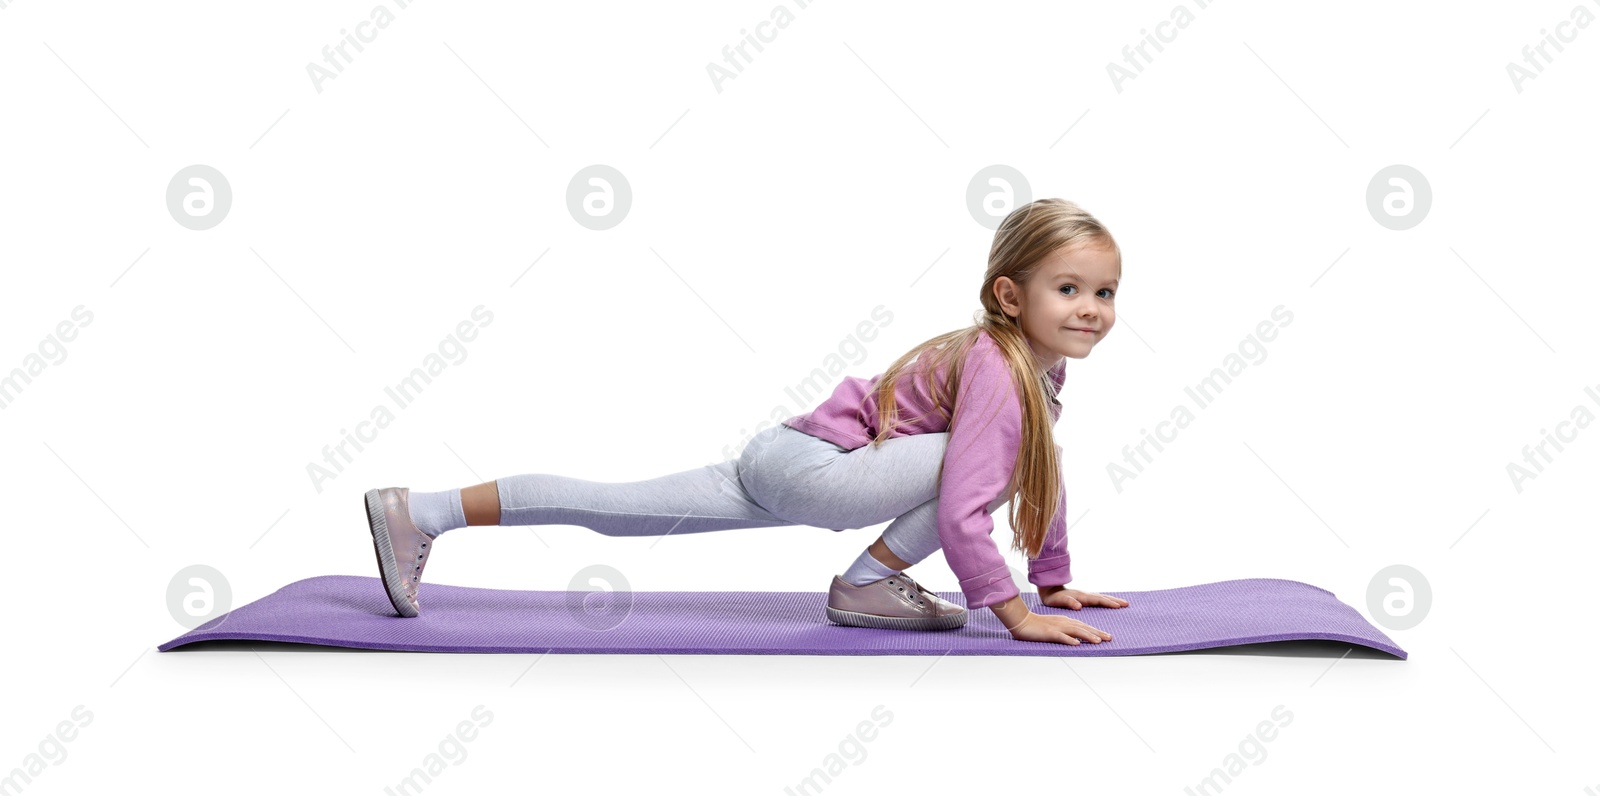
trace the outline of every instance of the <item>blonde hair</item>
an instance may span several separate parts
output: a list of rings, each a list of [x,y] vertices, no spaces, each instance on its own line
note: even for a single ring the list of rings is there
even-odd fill
[[[925,340],[900,357],[885,371],[876,388],[878,431],[871,443],[880,446],[900,420],[894,396],[894,384],[924,352],[930,352],[925,372],[941,418],[950,421],[954,412],[943,409],[956,399],[963,361],[980,333],[988,333],[1003,354],[1022,404],[1021,441],[1006,495],[1011,505],[1009,520],[1014,531],[1011,549],[1023,551],[1028,558],[1037,559],[1058,506],[1059,464],[1047,402],[1047,384],[1018,319],[1005,314],[994,291],[997,278],[1006,276],[1025,288],[1046,256],[1064,246],[1102,246],[1117,254],[1120,268],[1120,250],[1110,232],[1094,217],[1074,203],[1060,198],[1043,198],[1012,210],[996,230],[979,296],[983,309],[974,313],[974,325]],[[942,386],[931,376],[942,366],[946,380]],[[943,461],[937,475],[942,484]]]

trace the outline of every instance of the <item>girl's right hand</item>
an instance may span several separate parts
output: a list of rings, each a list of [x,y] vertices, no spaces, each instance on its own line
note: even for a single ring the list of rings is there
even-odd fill
[[[1081,639],[1096,643],[1111,640],[1111,634],[1097,629],[1080,621],[1067,616],[1051,614],[1038,614],[1030,612],[1023,620],[1009,629],[1016,640],[1073,644],[1079,644]]]

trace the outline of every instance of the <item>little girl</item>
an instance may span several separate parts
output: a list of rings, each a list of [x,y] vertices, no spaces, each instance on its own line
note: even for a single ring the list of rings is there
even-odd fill
[[[825,614],[840,625],[917,630],[949,629],[965,625],[968,609],[989,608],[1017,640],[1074,644],[1109,640],[1111,635],[1065,615],[1033,613],[1025,604],[992,537],[992,512],[1011,501],[1012,547],[1028,556],[1028,577],[1043,605],[1077,610],[1086,605],[1123,608],[1128,600],[1065,588],[1072,579],[1066,533],[1065,492],[1053,437],[1066,358],[1084,359],[1112,327],[1121,251],[1104,225],[1072,202],[1048,197],[1014,209],[995,232],[974,325],[925,340],[872,380],[847,376],[820,406],[755,435],[736,459],[636,483],[600,483],[550,474],[517,475],[461,489],[424,493],[394,487],[366,491],[365,507],[384,585],[400,616],[419,616],[417,591],[426,562],[440,533],[471,525],[579,525],[609,536],[653,536],[797,524],[843,531],[893,521],[831,585]],[[960,585],[967,607],[943,600],[903,572],[941,548]]]

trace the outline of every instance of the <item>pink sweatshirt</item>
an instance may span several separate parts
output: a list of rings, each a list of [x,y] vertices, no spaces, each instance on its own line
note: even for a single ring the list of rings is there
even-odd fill
[[[986,507],[999,496],[1010,480],[1021,438],[1022,406],[1003,354],[986,331],[976,338],[964,363],[959,384],[955,428],[945,451],[937,514],[938,533],[947,563],[958,578],[969,611],[995,604],[1020,594],[992,534],[994,522]],[[875,392],[881,373],[868,380],[848,375],[814,411],[788,418],[782,424],[853,450],[869,443],[877,431],[878,411]],[[937,411],[921,359],[917,360],[897,382],[894,394],[902,422],[891,431],[890,438],[950,430]],[[1066,500],[1064,484],[1058,484],[1058,507],[1038,559],[1028,559],[1028,581],[1036,586],[1062,585],[1072,581],[1065,523]],[[1064,379],[1065,357],[1048,371],[1052,426],[1060,417],[1061,405],[1056,399]],[[940,370],[939,385],[946,380]]]

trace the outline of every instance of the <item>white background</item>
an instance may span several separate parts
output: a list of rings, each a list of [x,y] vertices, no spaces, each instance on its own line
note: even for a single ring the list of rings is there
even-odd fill
[[[306,71],[377,3],[60,3],[8,0],[0,11],[0,369],[18,368],[80,303],[94,319],[0,414],[6,686],[0,773],[22,764],[79,704],[93,716],[24,792],[93,793],[144,781],[180,791],[380,793],[404,779],[481,703],[494,717],[424,792],[621,790],[785,793],[841,749],[853,754],[826,792],[1033,789],[1183,793],[1203,780],[1281,705],[1294,716],[1224,791],[1234,793],[1389,791],[1581,793],[1600,784],[1593,717],[1594,493],[1600,430],[1585,428],[1518,492],[1506,468],[1600,388],[1592,226],[1600,30],[1584,28],[1518,93],[1506,69],[1572,13],[1576,0],[1486,6],[1219,2],[1203,10],[1117,91],[1107,73],[1178,1],[1084,5],[812,4],[718,91],[707,72],[776,2],[621,5],[413,2],[318,93]],[[967,211],[968,182],[993,163],[1026,175],[1025,197],[1071,198],[1108,224],[1124,253],[1118,327],[1087,359],[1069,361],[1057,439],[1065,448],[1075,587],[1114,594],[1260,576],[1320,585],[1369,617],[1368,582],[1399,562],[1423,572],[1433,608],[1415,628],[1388,632],[1411,656],[1191,654],[1102,658],[593,656],[445,655],[273,650],[154,651],[183,630],[167,608],[168,580],[191,563],[216,567],[239,606],[307,576],[377,573],[358,497],[376,486],[439,490],[529,471],[621,482],[719,462],[766,422],[797,385],[882,304],[894,317],[847,372],[871,377],[916,343],[971,322],[992,232]],[[549,525],[453,530],[429,565],[430,583],[556,590],[587,564],[616,566],[634,590],[822,590],[879,531],[793,527],[632,540]],[[448,370],[319,493],[305,471],[481,303],[495,317]],[[1293,323],[1136,478],[1115,487],[1106,471],[1281,304]],[[628,217],[604,233],[577,225],[564,199],[571,175],[596,162],[621,170],[635,196]],[[234,192],[229,216],[206,232],[180,227],[164,204],[168,180],[191,163],[220,169]],[[1365,201],[1369,180],[1392,163],[1419,169],[1433,192],[1429,216],[1406,232],[1379,226]],[[843,743],[879,704],[893,719],[860,748]],[[938,555],[913,570],[931,589],[957,589]]]

